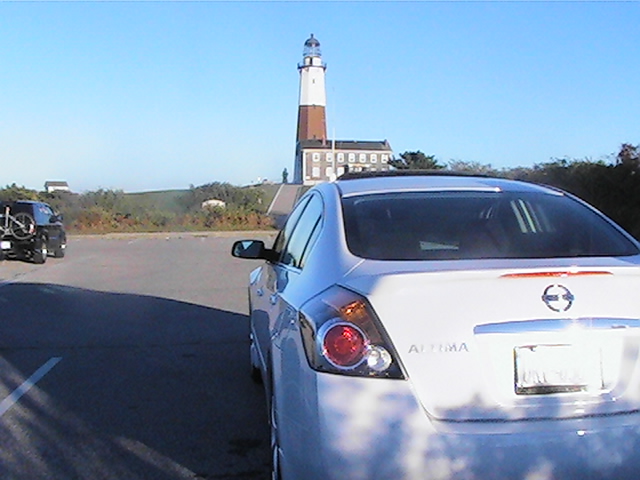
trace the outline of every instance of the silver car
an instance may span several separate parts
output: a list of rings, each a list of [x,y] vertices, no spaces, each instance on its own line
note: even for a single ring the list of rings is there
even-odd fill
[[[297,204],[272,247],[254,239],[234,243],[233,256],[264,261],[250,276],[249,289],[251,336],[250,357],[253,377],[264,382],[270,414],[274,479],[326,480],[475,479],[637,479],[640,472],[640,244],[594,208],[560,190],[521,182],[473,176],[397,175],[348,178],[314,186]]]

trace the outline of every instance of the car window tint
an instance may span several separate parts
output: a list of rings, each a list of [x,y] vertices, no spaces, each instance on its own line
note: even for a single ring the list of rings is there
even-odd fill
[[[34,204],[33,209],[36,222],[39,225],[45,225],[50,223],[50,220],[53,213],[48,205],[42,204]]]
[[[574,257],[583,256],[621,256],[639,254],[638,249],[627,237],[600,215],[574,199],[558,194],[487,192],[462,192],[426,193],[412,192],[353,197],[343,200],[347,241],[350,251],[364,258],[387,260]]]
[[[279,233],[275,240],[273,248],[274,252],[277,254],[277,258],[282,258],[282,254],[294,228],[304,209],[309,201],[309,197],[305,197],[296,205],[287,220],[283,228]]]
[[[14,203],[13,205],[9,204],[10,208],[10,214],[14,215],[17,213],[27,213],[31,215],[33,214],[33,210],[31,204],[21,203]]]
[[[314,232],[319,228],[319,224],[322,214],[323,206],[322,201],[319,195],[313,195],[299,219],[292,233],[281,259],[282,263],[295,267],[302,268],[305,251],[309,248],[312,240],[315,237]]]
[[[312,249],[315,242],[320,232],[322,224],[322,215],[320,215],[317,220],[313,227],[311,234],[307,243],[304,249],[300,263],[300,268],[304,268],[307,259],[309,254]]]

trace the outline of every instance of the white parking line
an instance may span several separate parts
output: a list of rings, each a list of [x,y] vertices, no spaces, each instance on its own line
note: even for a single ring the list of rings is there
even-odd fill
[[[0,402],[0,418],[25,394],[41,379],[63,358],[61,357],[52,357],[35,372],[15,390],[10,395]]]

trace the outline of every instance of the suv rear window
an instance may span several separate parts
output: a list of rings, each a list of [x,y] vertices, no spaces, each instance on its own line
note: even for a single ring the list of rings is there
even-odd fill
[[[561,194],[489,192],[402,192],[349,197],[342,200],[348,247],[353,254],[363,258],[383,260],[405,260],[503,258],[542,258],[596,256],[626,256],[640,253],[635,244],[603,217],[574,199]]]

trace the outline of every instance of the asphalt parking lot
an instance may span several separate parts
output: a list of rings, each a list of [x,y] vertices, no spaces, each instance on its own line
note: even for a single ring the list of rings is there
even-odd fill
[[[249,379],[246,285],[248,274],[258,263],[235,260],[228,255],[233,239],[253,237],[257,234],[229,233],[221,234],[167,234],[70,238],[66,259],[49,258],[45,266],[16,261],[0,261],[0,479],[267,479],[269,474],[269,436],[262,390]]]

